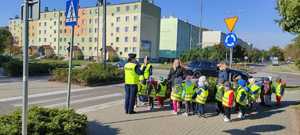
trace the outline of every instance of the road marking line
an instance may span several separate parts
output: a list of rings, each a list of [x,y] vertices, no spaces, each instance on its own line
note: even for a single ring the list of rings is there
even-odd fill
[[[58,101],[63,99],[67,99],[66,98],[64,95],[63,97],[51,99],[46,100],[42,100],[31,102],[29,98],[29,105],[34,105],[46,103],[54,101]],[[73,98],[83,97],[89,95],[91,94],[89,94],[79,94],[81,95],[77,95],[71,96],[71,101],[72,99]],[[14,106],[19,107],[23,105],[22,103],[18,104],[13,104]]]
[[[105,95],[101,96],[93,97],[85,99],[82,99],[71,101],[71,104],[81,103],[95,100],[110,98],[115,97],[119,97],[123,95],[120,93],[115,93],[113,94]],[[65,105],[65,103],[57,103],[59,104],[54,104],[46,106],[44,106],[50,108],[55,107],[59,107]]]
[[[78,109],[78,110],[75,111],[82,114],[86,113],[91,112],[92,112],[105,109],[113,106],[120,105],[125,101],[123,100],[116,100],[118,101],[114,101],[101,104],[87,107]]]
[[[62,94],[66,94],[67,91],[65,90],[61,90],[63,91],[56,91],[52,92],[42,93],[37,94],[29,95],[29,98],[33,98],[47,96],[57,95]],[[95,87],[91,87],[83,88],[75,89],[70,92],[74,93],[72,92],[77,92],[89,90],[93,90],[99,88],[110,88],[118,86],[122,86],[125,84],[117,84],[115,85],[103,86]],[[18,96],[16,97],[12,97],[8,98],[0,99],[0,102],[6,102],[10,101],[19,100],[23,98],[22,96]]]

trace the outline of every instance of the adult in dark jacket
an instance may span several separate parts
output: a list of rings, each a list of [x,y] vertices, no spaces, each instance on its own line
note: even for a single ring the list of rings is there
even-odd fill
[[[175,79],[177,78],[181,78],[183,81],[184,77],[184,67],[182,65],[180,60],[179,59],[175,59],[171,68],[168,75],[168,80],[171,87],[173,87],[175,84]]]

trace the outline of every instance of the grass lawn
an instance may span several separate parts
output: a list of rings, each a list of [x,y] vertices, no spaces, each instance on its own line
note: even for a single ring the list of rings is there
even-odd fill
[[[296,67],[297,66],[293,64],[290,64],[286,65],[274,66],[270,65],[267,67],[269,71],[278,72],[287,72],[300,73],[300,70]]]

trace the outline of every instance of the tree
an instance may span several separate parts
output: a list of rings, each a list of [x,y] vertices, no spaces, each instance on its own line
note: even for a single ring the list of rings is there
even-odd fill
[[[300,35],[299,35],[292,41],[294,42],[288,45],[284,48],[285,57],[288,58],[296,59],[300,59]]]
[[[283,50],[279,47],[278,46],[274,46],[270,48],[269,51],[268,50],[270,56],[273,57],[278,57],[279,60],[282,61],[284,60],[284,54]]]
[[[277,8],[278,12],[281,17],[279,20],[276,20],[281,28],[286,31],[288,32],[295,33],[299,34],[300,32],[300,1],[298,0],[278,0],[277,3]]]
[[[11,33],[5,28],[0,28],[0,54],[2,53],[7,49],[11,48],[13,45],[13,37]]]

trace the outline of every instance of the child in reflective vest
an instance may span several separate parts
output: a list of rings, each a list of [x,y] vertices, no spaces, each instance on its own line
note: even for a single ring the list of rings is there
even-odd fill
[[[175,85],[176,86],[172,87],[171,97],[173,109],[173,114],[177,114],[177,115],[179,114],[180,106],[181,97],[182,91],[182,78],[180,77],[176,78],[175,79]]]
[[[144,106],[145,104],[146,101],[147,103],[147,97],[148,99],[147,94],[147,89],[148,85],[147,87],[147,82],[142,75],[141,77],[140,75],[139,79],[140,81],[138,85],[138,94],[137,92],[138,96],[139,102],[143,104]]]
[[[184,115],[187,116],[189,116],[191,112],[192,104],[192,99],[194,92],[194,90],[196,86],[192,79],[193,79],[193,76],[190,74],[188,74],[182,84],[182,94],[181,98],[184,100],[185,106],[185,111]]]
[[[276,99],[276,106],[280,106],[282,97],[283,97],[284,93],[284,89],[286,85],[285,80],[284,82],[281,78],[277,78],[276,81],[273,86],[273,91],[275,91]]]
[[[253,108],[256,103],[256,102],[259,97],[261,89],[256,83],[256,80],[254,78],[250,78],[248,81],[249,83],[248,87],[250,90],[249,95],[250,109]]]
[[[154,108],[154,98],[156,97],[156,93],[157,81],[156,82],[152,76],[151,76],[148,81],[148,91],[149,105],[149,111],[153,110]]]
[[[230,84],[228,81],[225,83],[224,94],[222,98],[222,104],[224,108],[224,114],[225,114],[224,118],[224,122],[230,122],[231,118],[231,110],[234,105],[235,101],[234,100],[234,92],[232,88],[231,89]]]
[[[223,108],[222,101],[225,89],[224,82],[224,81],[225,80],[221,79],[220,78],[219,83],[217,86],[217,91],[215,97],[215,98],[217,105],[217,110],[216,108],[217,114],[224,114],[224,110]]]
[[[163,109],[164,107],[164,100],[166,95],[167,89],[168,83],[167,85],[167,80],[162,77],[160,77],[160,82],[157,87],[157,93],[156,97],[158,101],[160,108]]]
[[[198,115],[200,116],[198,117],[203,117],[203,118],[207,117],[205,115],[205,106],[207,98],[209,93],[208,92],[208,84],[206,80],[206,77],[205,76],[201,76],[199,79],[197,86],[196,93],[196,98],[195,100],[197,104],[197,107],[196,107]]]
[[[246,81],[241,79],[239,80],[238,81],[239,87],[238,87],[236,99],[236,103],[238,104],[239,108],[239,112],[238,117],[242,119],[244,119],[247,108],[248,102],[248,98],[247,96],[249,91],[250,91],[248,87],[246,87]]]

